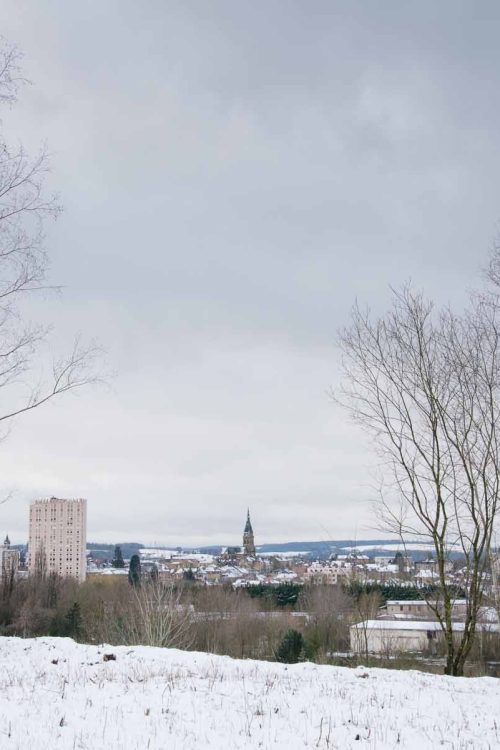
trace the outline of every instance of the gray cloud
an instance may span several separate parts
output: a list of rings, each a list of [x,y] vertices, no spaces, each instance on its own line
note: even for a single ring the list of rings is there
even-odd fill
[[[388,286],[410,277],[444,301],[461,302],[488,250],[497,223],[500,168],[498,147],[500,54],[497,41],[499,11],[495,3],[346,3],[120,2],[73,4],[58,0],[7,2],[3,10],[3,33],[26,51],[26,70],[36,84],[26,89],[19,106],[3,115],[7,131],[34,147],[45,138],[54,154],[51,182],[62,194],[67,211],[48,234],[53,280],[67,284],[63,299],[47,299],[33,304],[33,315],[56,321],[56,342],[63,347],[75,329],[97,335],[109,348],[110,365],[118,373],[111,389],[66,400],[19,423],[0,453],[3,489],[16,488],[16,499],[2,507],[3,521],[19,540],[26,536],[28,500],[43,494],[86,495],[89,499],[89,536],[94,539],[136,538],[172,542],[232,541],[239,536],[246,507],[250,503],[259,540],[352,535],[374,524],[368,504],[371,455],[362,437],[325,396],[338,374],[334,337],[355,297],[381,308],[387,302]]]

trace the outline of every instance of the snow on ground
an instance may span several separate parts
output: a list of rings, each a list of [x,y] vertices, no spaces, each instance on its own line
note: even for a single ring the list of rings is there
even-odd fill
[[[254,661],[239,661],[213,655],[139,647],[82,646],[69,639],[32,639],[0,638],[0,749],[67,750],[170,750],[264,748],[295,750],[301,748],[373,748],[409,748],[416,750],[435,748],[482,750],[500,747],[498,707],[500,703],[500,681],[493,678],[459,679],[421,673],[360,668],[351,669],[302,664],[290,666]],[[104,654],[116,654],[116,661],[103,661]]]
[[[403,545],[401,542],[376,544],[376,542],[370,544],[354,546],[350,546],[339,548],[344,551],[353,552],[370,552],[373,550],[377,550],[391,552],[395,552],[399,551],[403,553],[414,551],[427,551],[433,553],[435,552],[435,546],[431,543],[419,542],[413,542],[409,541]],[[454,545],[450,545],[450,548],[453,549]]]

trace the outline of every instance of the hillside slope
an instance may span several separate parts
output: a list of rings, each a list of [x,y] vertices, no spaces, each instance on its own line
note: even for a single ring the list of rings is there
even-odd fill
[[[500,747],[500,728],[496,725],[500,700],[500,679],[457,679],[418,673],[359,668],[354,670],[305,664],[290,666],[254,661],[239,661],[205,654],[138,647],[102,647],[79,645],[69,639],[32,639],[0,638],[0,747],[14,750],[83,749],[171,750],[261,748],[342,748],[415,748],[487,749]],[[103,661],[104,654],[114,654],[117,660]]]

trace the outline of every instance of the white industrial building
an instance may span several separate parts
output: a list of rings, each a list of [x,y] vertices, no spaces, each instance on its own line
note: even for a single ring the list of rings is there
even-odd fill
[[[368,620],[352,625],[350,629],[350,641],[351,651],[358,653],[389,654],[404,652],[419,652],[434,651],[438,641],[442,636],[442,629],[439,623],[435,621],[411,620],[384,620]],[[499,632],[499,623],[483,623],[477,625],[477,630],[483,632]],[[464,622],[453,622],[453,632],[460,632],[464,630]]]

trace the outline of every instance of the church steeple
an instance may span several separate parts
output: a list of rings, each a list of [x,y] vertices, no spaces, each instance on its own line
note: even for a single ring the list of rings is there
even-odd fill
[[[243,535],[243,549],[245,554],[250,555],[255,555],[254,535],[250,517],[249,509],[247,509],[247,517]]]
[[[247,517],[246,524],[244,529],[244,533],[249,533],[253,534],[253,531],[251,523],[249,509],[247,509]]]

